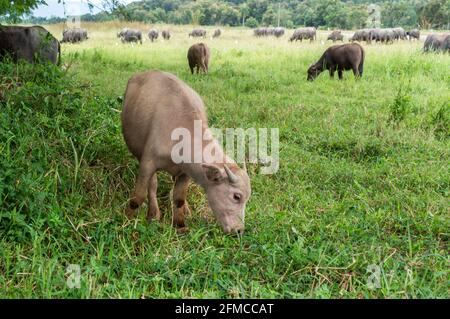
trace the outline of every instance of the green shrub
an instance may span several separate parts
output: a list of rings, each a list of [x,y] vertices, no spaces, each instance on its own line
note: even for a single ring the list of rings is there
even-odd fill
[[[17,240],[25,240],[37,224],[40,228],[60,223],[66,211],[74,209],[71,206],[88,198],[83,196],[87,190],[80,186],[84,166],[106,159],[109,154],[116,154],[117,150],[109,138],[107,132],[114,133],[119,129],[112,119],[111,106],[117,107],[115,101],[94,96],[83,86],[56,66],[51,65],[7,64],[0,64],[2,98],[0,102],[0,172],[0,233],[7,236],[12,236]],[[91,146],[95,151],[88,153],[84,150]]]

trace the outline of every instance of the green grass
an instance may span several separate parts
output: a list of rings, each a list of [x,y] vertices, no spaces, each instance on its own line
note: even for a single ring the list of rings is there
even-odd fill
[[[192,41],[176,27],[172,41],[132,47],[118,43],[113,30],[92,31],[90,40],[81,45],[63,45],[63,62],[70,66],[66,72],[55,68],[0,64],[0,89],[3,93],[0,111],[0,297],[105,298],[229,297],[234,298],[448,298],[448,281],[450,77],[450,55],[421,54],[419,42],[367,46],[364,78],[356,82],[348,71],[343,81],[331,80],[325,72],[313,83],[306,82],[306,70],[329,44],[289,44],[286,39],[253,39],[246,30],[226,29],[222,39],[206,41],[213,51],[209,76],[190,76],[185,54]],[[164,217],[160,223],[147,224],[142,213],[138,220],[128,221],[123,214],[135,178],[137,163],[127,150],[121,134],[119,97],[123,95],[128,78],[135,72],[156,69],[172,72],[193,87],[204,98],[211,127],[277,127],[280,131],[280,170],[274,175],[261,175],[257,166],[249,166],[253,194],[247,206],[246,233],[242,238],[224,236],[219,226],[212,220],[200,187],[191,183],[188,200],[194,213],[188,220],[189,232],[179,236],[171,226],[170,176],[160,174],[158,197]],[[68,264],[81,265],[81,289],[70,289],[66,284]],[[369,265],[380,266],[381,287],[373,290],[367,286]]]

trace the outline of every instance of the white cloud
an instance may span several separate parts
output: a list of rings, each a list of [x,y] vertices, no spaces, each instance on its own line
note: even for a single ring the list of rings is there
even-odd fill
[[[58,3],[58,0],[46,0],[47,5],[40,5],[37,9],[33,11],[33,15],[39,17],[49,17],[53,16],[62,17],[70,15],[80,15],[85,14],[90,12],[89,7],[86,0],[65,0],[65,7],[62,3]],[[102,0],[89,0],[94,6],[91,13],[98,13],[102,8]],[[122,3],[128,4],[136,0],[122,0]]]

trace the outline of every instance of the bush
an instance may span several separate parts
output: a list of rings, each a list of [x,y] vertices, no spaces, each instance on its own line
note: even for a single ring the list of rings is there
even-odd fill
[[[101,133],[119,131],[118,125],[112,119],[111,106],[118,102],[90,95],[90,91],[67,75],[64,71],[53,65],[38,65],[22,64],[16,65],[4,63],[0,65],[0,88],[2,93],[0,97],[0,148],[2,155],[0,159],[0,234],[13,237],[15,241],[25,240],[32,232],[59,222],[64,219],[64,212],[73,211],[75,206],[90,196],[85,196],[87,189],[78,186],[88,178],[83,176],[84,168],[106,157],[118,152],[108,135]],[[95,152],[88,153],[86,149],[94,145]]]
[[[252,17],[248,18],[245,22],[245,25],[250,28],[256,28],[258,25],[258,23],[256,19]]]

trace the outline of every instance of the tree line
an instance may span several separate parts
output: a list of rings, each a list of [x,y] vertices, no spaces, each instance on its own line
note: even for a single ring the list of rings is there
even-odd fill
[[[118,19],[128,21],[139,21],[152,24],[158,23],[206,25],[243,26],[253,28],[259,26],[281,26],[289,28],[297,26],[308,26],[332,28],[353,29],[373,26],[388,27],[400,26],[409,28],[419,26],[425,29],[448,29],[450,25],[450,0],[279,0],[146,0],[133,2],[128,5],[124,5],[118,0],[103,0],[103,9],[100,13],[83,15],[81,19],[85,21],[105,21]],[[28,16],[27,21],[40,24],[45,23],[60,22],[61,18],[40,19]],[[42,0],[24,0],[25,3],[33,2],[42,2]],[[20,14],[23,14],[23,7],[20,7]]]

